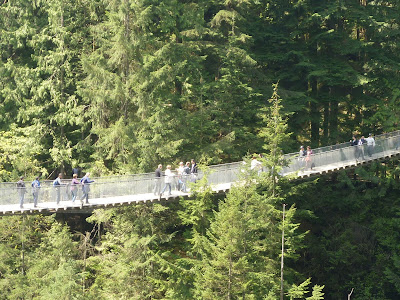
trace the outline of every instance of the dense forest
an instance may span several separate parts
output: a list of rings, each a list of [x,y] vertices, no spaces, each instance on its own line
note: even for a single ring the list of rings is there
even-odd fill
[[[312,180],[294,181],[279,177],[280,153],[296,151],[300,145],[318,146],[348,141],[353,134],[381,133],[398,129],[400,113],[400,2],[393,0],[196,0],[0,0],[0,180],[15,181],[18,176],[52,178],[59,172],[69,175],[73,167],[91,171],[96,176],[153,171],[159,163],[174,164],[194,158],[203,165],[240,160],[252,153],[265,153],[264,163],[271,171],[258,178],[253,174],[244,175],[243,183],[224,196],[212,194],[203,181],[196,183],[192,200],[134,206],[119,209],[97,210],[90,216],[18,216],[1,218],[0,296],[4,299],[278,299],[282,290],[284,299],[398,299],[400,295],[400,253],[399,166],[395,159]],[[281,232],[285,232],[284,280],[281,288]]]

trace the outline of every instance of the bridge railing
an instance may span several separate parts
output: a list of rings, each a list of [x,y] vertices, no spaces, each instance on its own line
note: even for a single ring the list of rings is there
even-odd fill
[[[306,157],[299,157],[299,153],[285,154],[284,159],[289,163],[282,169],[282,174],[286,175],[286,174],[298,172],[302,172],[321,171],[322,168],[329,166],[333,168],[350,162],[374,159],[385,156],[388,153],[395,151],[400,150],[400,131],[396,131],[388,134],[385,134],[375,137],[375,147],[370,147],[366,144],[359,146],[351,146],[350,142],[346,143],[346,147],[340,147],[334,150],[330,150],[326,147],[323,149],[317,149],[309,159]]]
[[[285,154],[283,157],[287,164],[282,170],[280,174],[284,175],[308,172],[319,172],[327,169],[346,164],[346,162],[354,162],[357,156],[361,162],[362,154],[358,151],[362,151],[365,159],[375,159],[398,150],[400,151],[400,131],[397,131],[375,137],[375,146],[371,158],[368,157],[368,145],[358,146],[350,146],[350,143],[343,143],[341,147],[329,150],[329,147],[314,149],[314,153],[311,157],[309,163],[305,158],[299,159],[298,153]],[[142,174],[126,175],[95,178],[95,183],[90,185],[89,199],[98,198],[109,198],[121,196],[132,196],[153,193],[155,182],[154,173],[144,173]],[[210,185],[215,185],[228,184],[237,181],[241,172],[250,166],[241,162],[231,163],[209,166],[210,171],[207,178]],[[67,201],[71,203],[72,197],[72,187],[69,180],[62,180],[65,184],[56,188],[52,186],[52,181],[43,182],[38,195],[39,203],[51,202],[55,202],[59,190],[60,200],[64,205],[68,205]],[[0,189],[0,205],[18,204],[21,190],[18,190],[15,183],[4,183]],[[29,182],[25,182],[27,186],[25,190],[24,200],[24,204],[33,203],[32,189]],[[79,199],[83,196],[82,185],[77,185],[77,198],[76,203],[79,203]],[[178,177],[176,175],[172,186],[175,193],[177,184]],[[190,186],[193,178],[189,176],[185,178],[187,186]],[[197,179],[200,179],[204,175],[200,169]],[[164,185],[164,181],[162,178],[161,189]]]

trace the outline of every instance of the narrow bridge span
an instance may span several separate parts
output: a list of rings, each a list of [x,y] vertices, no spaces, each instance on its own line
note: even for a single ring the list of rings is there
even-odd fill
[[[61,200],[57,205],[56,200],[56,189],[51,185],[51,181],[43,182],[39,192],[39,200],[36,208],[33,204],[33,199],[29,181],[27,185],[23,209],[19,205],[19,191],[14,183],[0,183],[0,215],[47,213],[63,212],[80,213],[86,213],[98,208],[110,208],[118,206],[149,202],[168,201],[179,197],[190,198],[190,189],[185,193],[174,190],[170,196],[164,195],[160,197],[153,194],[154,182],[154,173],[149,173],[120,176],[114,176],[95,178],[95,183],[90,184],[89,204],[81,204],[79,199],[82,195],[80,190],[77,199],[74,204],[71,200],[71,187],[68,180],[64,180],[66,184],[59,187]],[[353,168],[363,164],[378,160],[385,160],[400,155],[400,131],[393,132],[376,136],[371,156],[368,155],[367,146],[352,146],[348,143],[334,145],[313,149],[313,154],[309,162],[299,158],[297,153],[292,153],[282,156],[288,164],[282,170],[282,176],[292,175],[295,179],[321,175],[339,171],[343,169]],[[227,192],[238,179],[240,172],[246,167],[243,162],[215,165],[209,167],[211,172],[208,176],[208,181],[214,192]],[[183,178],[190,188],[190,183],[194,178],[190,175]],[[200,170],[198,177],[204,176]]]

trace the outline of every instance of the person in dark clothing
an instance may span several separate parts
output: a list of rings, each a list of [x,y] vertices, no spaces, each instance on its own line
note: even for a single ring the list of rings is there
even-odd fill
[[[197,168],[197,164],[193,158],[191,161],[191,173],[193,174],[197,174],[198,169]]]
[[[366,144],[367,143],[365,138],[364,137],[363,135],[358,141],[358,145],[357,146],[358,150],[358,154],[357,159],[361,156],[362,161],[363,160],[365,159],[364,156],[364,144]]]
[[[350,145],[352,146],[356,146],[358,143],[358,141],[354,135],[350,141]]]
[[[354,147],[354,156],[356,160],[357,161],[358,161],[360,154],[360,150],[362,150],[359,145],[360,141],[355,137],[357,136],[353,136],[352,140],[350,140],[350,145]]]
[[[194,182],[196,181],[197,177],[198,170],[197,165],[197,164],[193,158],[191,161],[191,181]]]
[[[153,192],[154,194],[154,195],[158,196],[160,195],[161,187],[161,182],[162,170],[162,166],[160,163],[155,171],[154,188]]]
[[[18,180],[17,184],[18,195],[19,193],[19,198],[20,208],[23,208],[24,200],[24,196],[26,192],[26,188],[23,175],[22,177],[21,175],[19,182]]]

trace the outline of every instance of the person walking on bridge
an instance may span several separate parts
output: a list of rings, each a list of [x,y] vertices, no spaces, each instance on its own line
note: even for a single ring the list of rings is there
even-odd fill
[[[71,182],[71,186],[72,202],[74,203],[77,197],[78,191],[78,186],[80,183],[77,178],[79,174],[75,173],[73,174],[73,178]]]
[[[24,196],[26,192],[26,188],[23,175],[21,176],[19,181],[16,183],[17,187],[18,194],[19,196],[19,200],[20,208],[23,208],[24,200]]]
[[[361,155],[361,159],[364,160],[363,146],[363,142],[362,139],[358,139],[360,140],[357,140],[356,151],[356,162],[357,160],[358,162]]]
[[[366,159],[364,157],[364,144],[368,143],[367,142],[364,136],[360,136],[362,137],[358,140],[358,147],[357,145],[359,152],[359,156],[361,155],[362,160]]]
[[[191,170],[190,169],[190,162],[186,162],[185,166],[184,167],[182,178],[183,181],[182,192],[186,193],[187,191],[187,185],[188,179],[190,175]]]
[[[353,136],[352,140],[350,140],[350,145],[354,147],[354,156],[357,162],[359,155],[359,150],[358,145],[359,141],[356,138],[356,136]]]
[[[191,159],[191,174],[192,178],[191,180],[192,182],[196,182],[197,178],[198,169],[197,164],[194,159]]]
[[[313,151],[312,151],[310,146],[307,146],[306,157],[305,159],[306,163],[306,169],[308,169],[312,170],[313,168],[313,160],[312,162]]]
[[[83,194],[81,198],[81,203],[85,198],[85,204],[89,204],[88,200],[90,189],[90,184],[94,182],[94,180],[92,180],[89,178],[90,174],[91,173],[87,172],[84,177],[80,180],[81,185],[82,183],[82,188]]]
[[[60,172],[58,176],[53,182],[53,187],[55,188],[56,194],[56,201],[57,205],[59,204],[61,196],[60,195],[60,189],[62,184],[61,179],[62,179],[62,175]]]
[[[183,178],[184,174],[184,170],[185,166],[182,160],[179,164],[178,168],[176,169],[177,173],[177,189],[178,191],[182,191],[184,184]]]
[[[34,207],[36,208],[38,203],[38,199],[39,191],[41,186],[40,184],[39,177],[36,177],[34,181],[31,184],[32,188],[32,192],[34,203]]]
[[[162,168],[162,164],[159,164],[156,170],[155,171],[155,176],[154,189],[153,191],[154,195],[159,196],[161,191],[161,184]]]
[[[160,195],[162,195],[168,187],[169,193],[168,191],[168,196],[172,195],[171,194],[172,187],[171,187],[173,180],[174,175],[171,170],[171,165],[167,165],[165,172],[165,184],[163,190],[162,190]]]
[[[374,153],[375,141],[372,134],[370,133],[368,138],[366,138],[367,146],[367,153],[369,157],[372,157],[373,151]]]
[[[298,159],[299,170],[300,168],[301,170],[304,166],[305,159],[306,155],[306,150],[305,152],[304,146],[300,146],[299,154]]]

